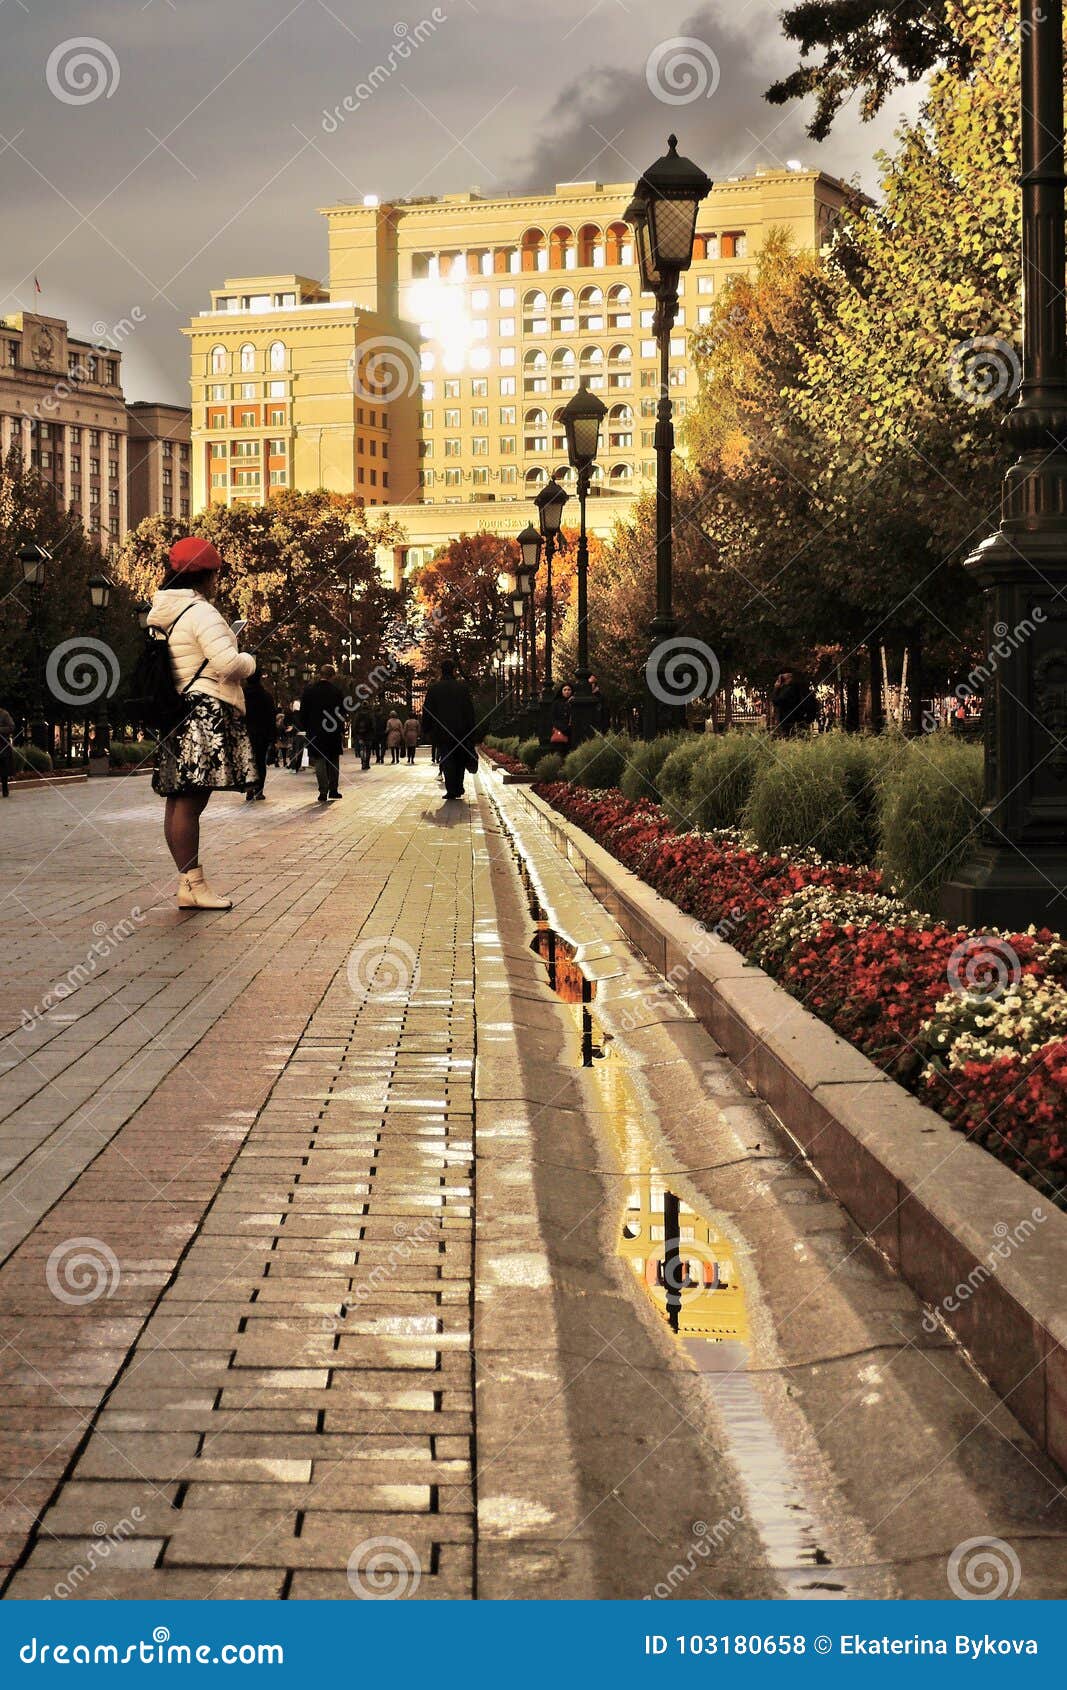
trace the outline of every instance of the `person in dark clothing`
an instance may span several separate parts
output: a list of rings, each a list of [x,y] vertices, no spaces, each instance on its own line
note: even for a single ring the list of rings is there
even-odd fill
[[[819,710],[817,698],[807,680],[792,670],[786,670],[779,675],[771,695],[771,702],[776,714],[776,732],[789,738],[807,730],[817,719]]]
[[[573,687],[565,682],[552,702],[551,731],[550,745],[559,753],[565,755],[572,745],[573,732],[572,703],[573,699]]]
[[[9,798],[9,782],[14,772],[14,746],[15,724],[11,715],[4,709],[0,708],[0,797]]]
[[[385,714],[382,710],[378,709],[373,712],[371,741],[376,764],[383,764],[385,755],[387,731]]]
[[[423,714],[423,722],[433,742],[437,745],[439,765],[444,777],[446,802],[462,798],[465,773],[474,771],[477,765],[474,743],[476,722],[473,698],[466,684],[456,677],[454,663],[446,659],[441,666],[441,678],[431,686],[426,695]]]
[[[375,747],[376,731],[376,718],[368,708],[364,706],[356,712],[353,721],[353,733],[356,750],[360,760],[362,770],[367,771],[370,766],[372,751]]]
[[[300,701],[300,720],[318,782],[318,802],[324,803],[342,796],[338,789],[340,756],[343,748],[345,721],[344,695],[336,683],[336,670],[331,664],[320,665],[317,680],[305,688]]]
[[[246,801],[263,800],[267,765],[276,734],[276,710],[274,697],[265,686],[257,673],[244,683],[245,721],[253,751],[254,777],[246,792]]]

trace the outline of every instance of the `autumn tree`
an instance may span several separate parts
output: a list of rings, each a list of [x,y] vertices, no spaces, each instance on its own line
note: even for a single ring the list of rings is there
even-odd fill
[[[384,510],[368,511],[360,500],[319,490],[309,492],[283,490],[264,505],[242,504],[212,506],[199,514],[190,530],[215,544],[227,566],[219,585],[218,602],[226,615],[245,618],[248,626],[242,641],[253,651],[303,664],[331,659],[360,679],[363,671],[399,657],[410,641],[404,597],[382,581],[375,548],[395,545],[403,533]],[[134,591],[148,597],[164,575],[167,551],[181,529],[172,519],[153,516],[128,535],[117,568]]]

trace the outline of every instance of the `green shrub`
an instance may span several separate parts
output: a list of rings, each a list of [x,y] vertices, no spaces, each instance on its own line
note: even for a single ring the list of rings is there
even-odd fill
[[[692,810],[691,785],[696,767],[712,750],[710,735],[685,735],[664,761],[659,773],[659,787],[662,803],[675,827],[681,830],[690,830],[696,825]]]
[[[923,910],[934,911],[940,890],[972,844],[982,800],[983,756],[981,747],[960,741],[945,730],[908,743],[891,763],[879,793],[880,864],[903,898]]]
[[[571,783],[593,789],[602,790],[617,786],[632,755],[633,745],[627,734],[595,734],[567,755],[562,768],[562,778]]]
[[[690,779],[689,802],[695,825],[707,830],[739,826],[757,774],[773,755],[771,742],[765,733],[732,732],[708,737],[704,755],[695,762]]]
[[[16,768],[29,769],[42,773],[53,771],[53,759],[49,753],[34,745],[13,746]]]
[[[525,767],[532,771],[542,754],[541,744],[539,738],[533,737],[522,742],[519,746],[516,754]]]
[[[542,756],[535,766],[534,771],[535,779],[540,782],[551,782],[559,779],[563,763],[563,758],[559,753],[551,752]]]
[[[898,754],[887,738],[865,738],[835,733],[772,742],[772,754],[758,771],[742,820],[762,850],[774,852],[790,846],[810,847],[825,859],[854,864],[874,861],[878,851],[877,804],[882,777],[890,760]]]
[[[659,776],[666,759],[688,735],[670,734],[647,741],[638,741],[634,743],[628,764],[624,770],[620,782],[620,789],[625,796],[633,801],[660,801]]]
[[[120,742],[112,741],[109,750],[111,764],[116,767],[131,766],[148,766],[155,757],[157,747],[155,742],[145,740],[141,742]]]

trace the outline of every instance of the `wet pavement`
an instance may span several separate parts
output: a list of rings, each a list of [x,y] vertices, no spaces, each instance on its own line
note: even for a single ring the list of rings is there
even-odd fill
[[[0,1311],[4,1592],[9,1596],[506,1597],[949,1596],[953,1552],[990,1536],[1018,1596],[1062,1595],[1067,1555],[1063,1482],[923,1308],[858,1234],[770,1114],[507,792],[483,778],[470,805],[443,807],[432,767],[344,769],[344,802],[317,807],[310,775],[272,774],[267,805],[216,799],[205,822],[205,862],[236,900],[231,914],[181,915],[171,906],[155,799],[135,778],[19,796],[3,809],[4,894],[10,939],[0,1047]]]

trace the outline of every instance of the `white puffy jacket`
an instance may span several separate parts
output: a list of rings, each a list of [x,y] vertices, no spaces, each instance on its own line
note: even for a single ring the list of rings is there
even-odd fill
[[[175,683],[179,692],[191,682],[189,694],[202,693],[233,705],[244,714],[244,698],[241,682],[251,676],[257,665],[253,654],[240,654],[236,638],[220,612],[192,588],[171,588],[158,590],[153,597],[148,619],[149,626],[166,631],[171,628],[179,614],[191,606],[174,628],[169,644]],[[206,664],[198,678],[192,679],[206,658]]]

